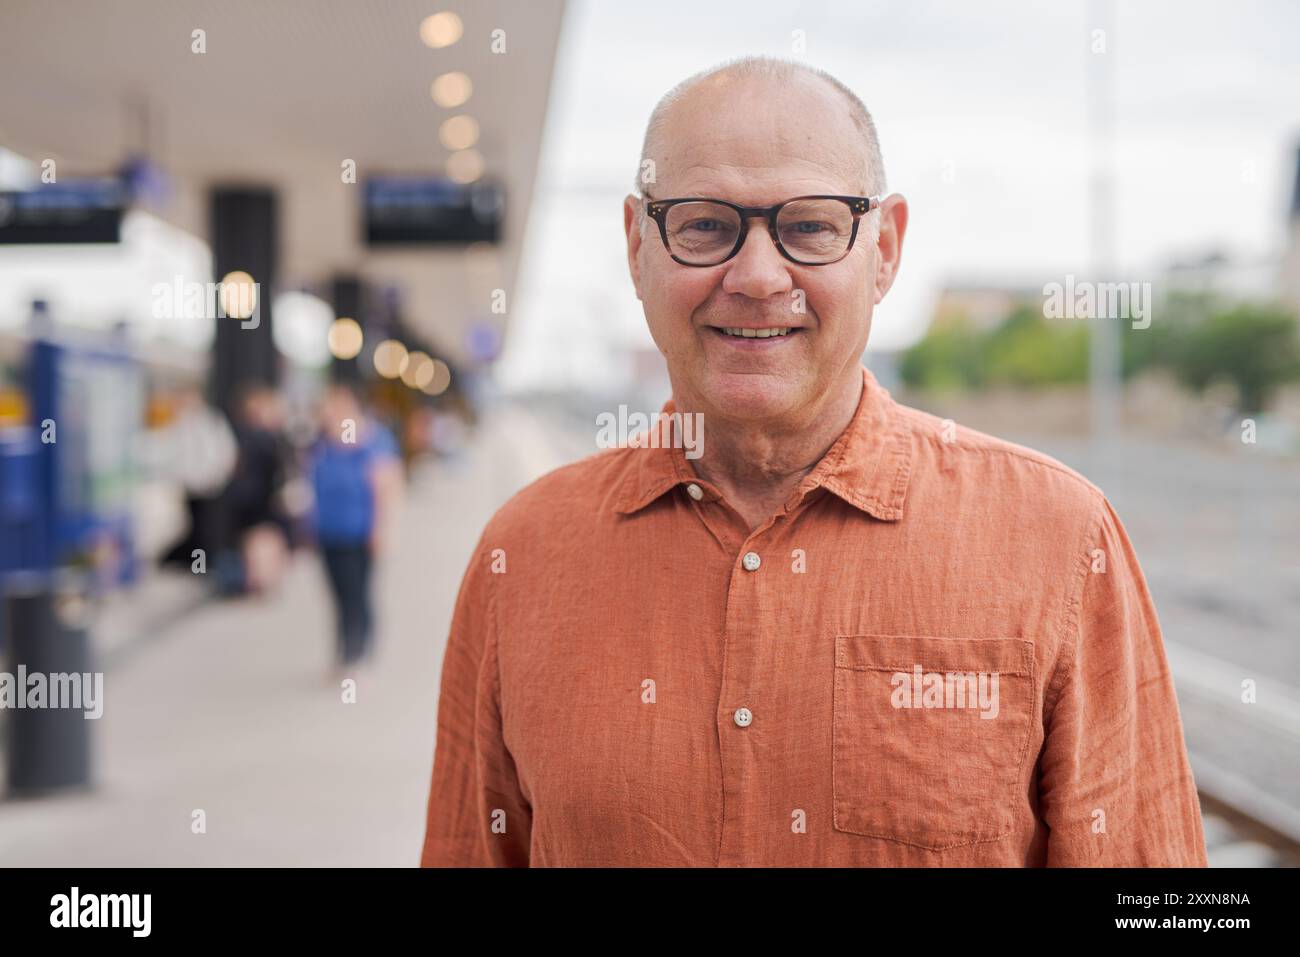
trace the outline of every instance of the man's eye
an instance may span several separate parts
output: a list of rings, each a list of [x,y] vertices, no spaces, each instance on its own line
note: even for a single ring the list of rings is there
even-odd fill
[[[685,228],[698,231],[707,232],[716,231],[721,228],[722,224],[717,219],[699,219],[687,223]]]
[[[827,230],[829,228],[826,223],[815,221],[804,221],[795,223],[790,226],[794,231],[807,234],[814,234],[818,232]]]

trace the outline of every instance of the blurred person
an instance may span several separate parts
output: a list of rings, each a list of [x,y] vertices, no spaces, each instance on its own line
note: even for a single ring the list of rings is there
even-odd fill
[[[310,455],[308,471],[314,491],[313,525],[335,605],[337,618],[337,675],[345,675],[366,659],[371,651],[374,627],[372,572],[376,561],[386,549],[402,485],[402,466],[395,438],[381,425],[365,413],[355,392],[347,385],[335,384],[328,387],[320,406],[320,435]]]
[[[292,529],[282,498],[290,469],[290,449],[284,434],[284,416],[279,397],[273,389],[260,383],[241,387],[236,404],[235,432],[238,454],[235,470],[226,492],[234,547],[237,551],[242,573],[242,589],[252,593],[262,593],[275,587],[282,578],[287,565]]]
[[[465,421],[461,414],[455,410],[436,411],[431,426],[431,446],[435,452],[446,460],[457,461],[461,458],[467,441],[467,429]]]
[[[223,534],[222,495],[234,471],[238,451],[235,436],[226,417],[218,410],[208,404],[197,386],[178,390],[175,396],[171,421],[157,435],[153,446],[157,454],[158,468],[179,484],[185,498],[188,526],[184,534],[163,556],[162,563],[189,569],[193,566],[195,550],[202,550],[205,556],[215,556]]]
[[[426,405],[421,404],[413,407],[404,419],[403,426],[403,445],[408,466],[416,460],[426,456],[432,449],[432,432],[435,413]]]
[[[1054,459],[897,404],[861,363],[875,309],[896,281],[909,212],[902,195],[889,194],[872,117],[856,95],[830,76],[802,64],[750,57],[691,77],[658,103],[646,132],[638,189],[623,205],[629,271],[653,338],[668,363],[672,393],[655,432],[543,476],[502,507],[486,527],[462,582],[445,651],[422,860],[423,865],[931,866],[1205,866],[1206,856],[1198,803],[1156,613],[1125,529],[1099,489]],[[687,449],[687,422],[702,416],[707,440]]]

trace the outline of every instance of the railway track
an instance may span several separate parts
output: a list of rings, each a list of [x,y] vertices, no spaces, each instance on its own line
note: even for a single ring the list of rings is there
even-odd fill
[[[1190,759],[1201,799],[1211,866],[1300,866],[1300,693],[1274,679],[1252,675],[1248,669],[1172,642],[1165,643],[1178,694]],[[1253,695],[1244,694],[1243,681],[1253,681]]]

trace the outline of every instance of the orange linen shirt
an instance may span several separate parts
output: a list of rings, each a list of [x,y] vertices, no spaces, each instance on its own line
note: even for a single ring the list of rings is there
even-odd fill
[[[713,485],[695,476],[682,448],[627,447],[600,453],[552,472],[514,496],[487,525],[462,582],[444,660],[423,866],[718,866],[1205,866],[1206,856],[1199,806],[1156,614],[1125,529],[1098,488],[1051,458],[898,405],[864,368],[864,389],[855,418],[784,506],[753,532]]]

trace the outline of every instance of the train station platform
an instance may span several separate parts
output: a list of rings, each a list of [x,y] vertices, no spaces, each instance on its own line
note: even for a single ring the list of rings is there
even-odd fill
[[[119,597],[96,631],[105,673],[104,713],[93,729],[95,785],[89,793],[0,802],[0,864],[11,866],[411,866],[418,861],[436,725],[437,685],[446,633],[461,573],[487,517],[515,490],[561,462],[549,444],[519,440],[530,428],[507,410],[483,429],[464,460],[416,473],[407,491],[399,534],[378,571],[376,657],[358,676],[356,703],[347,703],[332,676],[333,622],[323,571],[314,552],[299,553],[278,594],[264,599],[199,602],[185,581],[146,584],[139,600],[159,607],[148,617],[132,608],[131,596]],[[207,832],[194,834],[195,811],[203,811]],[[134,627],[149,617],[163,620],[153,628]]]

